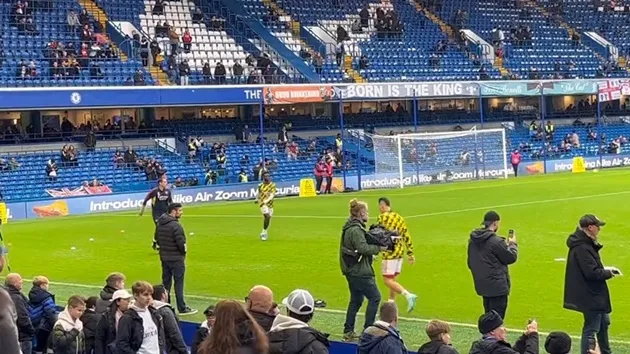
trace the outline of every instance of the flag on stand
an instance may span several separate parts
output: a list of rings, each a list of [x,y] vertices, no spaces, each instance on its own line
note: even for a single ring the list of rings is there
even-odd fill
[[[604,102],[618,100],[621,98],[621,94],[622,86],[621,80],[606,80],[598,82],[599,88],[599,102]]]

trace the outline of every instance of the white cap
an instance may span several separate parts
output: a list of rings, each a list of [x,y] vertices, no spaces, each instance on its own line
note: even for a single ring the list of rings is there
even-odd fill
[[[114,301],[120,299],[131,299],[132,297],[132,296],[127,290],[123,289],[121,290],[119,290],[115,291],[112,297],[112,301]]]
[[[301,289],[297,289],[290,293],[288,297],[283,299],[282,303],[293,313],[300,315],[308,315],[313,313],[315,308],[315,303],[314,299],[310,293],[306,290]]]

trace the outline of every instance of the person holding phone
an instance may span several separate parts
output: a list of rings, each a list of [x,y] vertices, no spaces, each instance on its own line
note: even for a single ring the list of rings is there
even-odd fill
[[[602,227],[607,224],[592,214],[588,214],[580,218],[578,226],[573,234],[569,235],[566,243],[569,248],[565,273],[564,296],[564,308],[582,313],[584,320],[581,341],[580,354],[589,354],[596,339],[602,354],[611,354],[608,332],[612,309],[607,280],[617,276],[621,276],[620,270],[613,267],[604,267],[599,253],[603,246],[597,241]]]
[[[481,228],[476,229],[471,232],[468,247],[468,265],[473,277],[475,289],[478,295],[482,297],[485,314],[495,310],[503,320],[506,314],[511,284],[508,266],[516,262],[518,257],[518,249],[515,232],[511,229],[508,240],[497,235],[499,229],[500,215],[494,211],[488,211],[485,215]]]

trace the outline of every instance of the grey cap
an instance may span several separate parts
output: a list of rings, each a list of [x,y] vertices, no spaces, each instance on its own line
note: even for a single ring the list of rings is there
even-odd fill
[[[315,308],[315,303],[314,299],[310,293],[306,290],[301,289],[297,289],[290,293],[288,297],[284,298],[282,302],[291,312],[300,315],[308,315],[313,313]]]

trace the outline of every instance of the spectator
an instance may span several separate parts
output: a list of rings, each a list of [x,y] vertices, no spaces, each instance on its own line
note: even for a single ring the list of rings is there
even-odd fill
[[[227,84],[226,79],[226,69],[224,65],[223,65],[221,61],[218,61],[215,67],[214,72],[214,77],[216,81],[217,84]]]
[[[179,67],[180,85],[184,86],[188,86],[189,84],[190,67],[187,61],[188,60],[182,60],[179,65]]]
[[[539,348],[538,325],[536,321],[532,321],[528,324],[524,333],[517,341],[513,348],[507,341],[507,331],[503,324],[503,320],[499,314],[495,311],[491,311],[479,317],[478,326],[479,332],[482,333],[482,339],[474,342],[470,350],[470,354],[485,354],[489,353],[498,354],[538,354]]]
[[[15,157],[11,157],[9,161],[8,168],[9,170],[14,171],[20,168],[21,164],[21,163],[18,162]]]
[[[56,181],[57,177],[58,167],[54,159],[50,159],[47,163],[46,168],[46,174],[48,177],[50,181]]]
[[[72,10],[67,14],[67,18],[68,32],[75,33],[76,33],[80,25],[80,22],[78,17],[74,10]]]
[[[20,346],[18,330],[16,324],[17,315],[15,306],[8,292],[4,288],[0,286],[0,348],[8,354],[22,354]],[[0,249],[0,273],[3,270],[5,262],[5,251]]]
[[[212,71],[209,63],[207,62],[205,63],[204,64],[202,70],[203,80],[203,84],[206,85],[210,85],[212,81]]]
[[[204,18],[203,12],[200,8],[195,6],[192,13],[192,22],[195,24],[200,24],[203,22],[203,18]]]
[[[90,78],[93,79],[103,79],[105,75],[104,74],[102,71],[98,62],[93,62],[90,67]],[[90,150],[88,151],[94,151],[92,150],[94,149]]]
[[[88,152],[93,152],[95,148],[96,144],[96,137],[93,131],[91,130],[90,130],[84,140],[84,144]]]
[[[198,350],[198,354],[233,353],[267,354],[269,349],[269,343],[267,337],[261,328],[247,311],[243,307],[239,302],[232,300],[223,300],[216,304],[215,309],[215,323],[209,336],[200,346]]]
[[[548,354],[570,354],[571,350],[572,341],[570,336],[566,333],[562,332],[550,332],[546,339],[544,347]]]
[[[359,70],[365,70],[369,68],[369,61],[366,55],[362,55],[359,61]]]
[[[23,288],[23,281],[21,276],[15,272],[7,275],[5,282],[6,290],[9,294],[14,304],[17,315],[17,325],[19,342],[22,350],[22,354],[32,354],[32,342],[34,338],[35,331],[28,312],[28,300],[25,295],[21,292]]]
[[[149,64],[149,57],[151,49],[150,48],[150,43],[148,39],[148,38],[143,36],[140,42],[140,56],[142,61],[142,65],[146,68]]]
[[[96,309],[95,309],[97,313],[103,313],[107,312],[113,300],[113,296],[117,291],[125,288],[125,276],[121,273],[114,272],[108,275],[105,281],[106,283],[103,289],[101,290],[99,298],[96,303]]]
[[[273,293],[270,288],[258,284],[251,289],[246,300],[246,309],[258,324],[265,332],[269,332],[277,314],[277,306],[273,300]]]
[[[114,354],[115,352],[114,348],[119,320],[129,307],[132,297],[128,292],[129,291],[123,289],[115,291],[112,297],[112,301],[106,310],[102,315],[102,319],[98,323],[95,339],[95,350],[94,354]]]
[[[124,161],[128,166],[129,167],[135,165],[137,160],[138,160],[138,155],[131,145],[130,144],[124,154]]]
[[[88,25],[90,22],[89,13],[88,15],[87,9],[83,9],[79,16],[79,22],[81,25],[82,26]]]
[[[164,0],[156,0],[156,1],[152,9],[152,14],[157,16],[161,16],[164,15]],[[156,33],[157,35],[157,30]]]
[[[284,150],[289,140],[285,125],[280,130],[278,134],[277,140],[278,144],[278,150],[280,151]]]
[[[80,319],[83,324],[83,333],[85,340],[85,353],[90,354],[94,353],[95,347],[95,339],[97,330],[97,326],[102,316],[102,315],[95,311],[96,307],[96,302],[99,298],[95,296],[91,296],[93,297],[88,298],[85,304],[85,311]]]
[[[217,167],[220,171],[221,170],[225,169],[226,161],[227,163],[227,158],[223,149],[221,149],[219,153],[218,153],[216,157]]]
[[[33,286],[28,295],[29,299],[28,305],[30,319],[35,329],[35,338],[33,352],[44,352],[47,346],[48,340],[54,324],[57,320],[58,313],[56,307],[54,297],[48,290],[49,286],[48,278],[41,276],[34,277]]]
[[[215,16],[214,15],[211,19],[211,26],[214,30],[218,31],[222,31],[224,27],[224,20]]]
[[[209,335],[215,323],[216,318],[214,314],[214,305],[210,305],[203,313],[206,319],[206,320],[202,322],[200,326],[196,332],[191,347],[191,354],[198,354],[198,349],[202,342],[204,342]]]
[[[324,62],[324,60],[320,53],[316,52],[313,59],[313,65],[317,74],[321,75]]]
[[[188,54],[191,50],[192,36],[188,28],[185,28],[184,35],[183,33],[182,39],[184,50],[184,52]]]
[[[158,354],[165,353],[165,346],[164,329],[162,319],[151,305],[152,299],[153,287],[149,283],[142,281],[138,281],[132,285],[132,293],[135,301],[121,317],[118,323],[115,342],[117,354],[131,354],[138,353],[141,349],[143,354]]]
[[[173,188],[180,188],[185,186],[184,182],[182,181],[181,177],[177,177],[174,186],[173,184]]]
[[[152,305],[156,310],[158,315],[161,316],[163,322],[166,353],[171,354],[189,354],[179,326],[179,321],[172,306],[168,302],[168,297],[169,295],[163,285],[156,285],[153,289],[153,301]]]
[[[328,334],[324,334],[309,326],[308,324],[313,318],[315,307],[315,302],[312,296],[308,291],[300,289],[295,289],[288,297],[283,300],[283,304],[287,307],[287,315],[277,315],[268,334],[269,342],[269,354],[275,354],[292,353],[327,354],[330,344],[327,338]]]
[[[168,32],[168,36],[170,43],[171,48],[170,55],[177,55],[178,53],[178,48],[180,40],[180,36],[179,35],[176,31],[175,27],[169,27]]]
[[[158,60],[158,56],[161,52],[161,49],[158,43],[154,38],[150,43],[149,47],[152,58],[152,65],[155,66],[159,66]]]
[[[345,41],[350,38],[349,37],[347,32],[343,26],[342,25],[338,25],[336,31],[337,39],[337,43],[340,43]]]
[[[381,304],[379,319],[374,324],[365,329],[360,338],[358,346],[358,354],[377,354],[381,353],[394,354],[406,354],[408,353],[401,337],[397,329],[398,319],[398,309],[394,301],[389,301]]]
[[[299,152],[299,148],[296,142],[290,142],[292,143],[288,144],[286,149],[287,153],[287,159],[290,160],[297,160],[297,159]]]
[[[114,166],[115,168],[119,168],[125,166],[125,161],[124,156],[122,152],[120,152],[117,148],[114,154],[113,159]]]
[[[232,68],[232,71],[234,84],[239,84],[244,83],[243,74],[244,73],[244,69],[242,65],[240,64],[238,60],[236,60]]]
[[[545,131],[546,139],[549,140],[553,140],[553,137],[555,133],[555,127],[552,122],[553,121],[548,120],[545,126]]]
[[[580,140],[578,134],[575,132],[577,131],[573,131],[570,137],[570,143],[574,146],[572,147],[579,148],[580,146]]]
[[[457,350],[451,346],[451,329],[448,323],[438,320],[432,320],[425,326],[425,331],[430,340],[431,341],[422,345],[418,350],[417,354],[458,354]]]
[[[238,182],[241,183],[247,183],[248,181],[248,177],[247,173],[244,168],[242,168],[238,176]]]
[[[217,184],[217,182],[218,174],[214,171],[210,169],[207,169],[205,176],[205,184],[208,185]]]
[[[51,346],[55,354],[77,354],[85,353],[85,344],[83,330],[83,324],[80,319],[85,310],[85,302],[83,298],[75,294],[69,298],[66,308],[60,313],[57,321],[54,326],[52,336]]]

